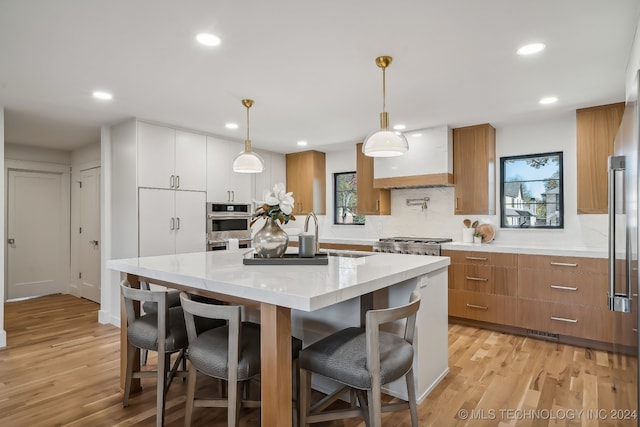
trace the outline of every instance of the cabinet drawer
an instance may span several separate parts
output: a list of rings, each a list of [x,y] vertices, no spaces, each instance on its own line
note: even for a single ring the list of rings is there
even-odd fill
[[[516,313],[517,301],[516,297],[510,297],[499,295],[493,295],[450,289],[449,292],[449,315],[464,318],[512,326],[516,325],[517,319]]]
[[[527,268],[536,270],[535,274],[542,270],[563,271],[579,273],[594,273],[607,274],[607,260],[600,258],[567,257],[555,256],[530,255],[518,255],[518,268]]]
[[[607,309],[607,276],[603,274],[580,274],[564,271],[555,271],[543,270],[534,272],[530,269],[520,269],[518,273],[518,296],[526,298],[598,307],[602,309]]]
[[[613,333],[613,312],[584,306],[525,299],[518,299],[518,322],[520,327],[593,340],[611,342]]]
[[[517,270],[513,268],[497,267],[485,265],[452,264],[449,269],[449,287],[453,289],[511,296],[517,296]]]
[[[482,252],[470,251],[449,251],[442,251],[442,256],[449,256],[451,259],[451,263],[481,264],[482,265],[492,265],[510,267],[517,267],[517,254],[505,253]]]

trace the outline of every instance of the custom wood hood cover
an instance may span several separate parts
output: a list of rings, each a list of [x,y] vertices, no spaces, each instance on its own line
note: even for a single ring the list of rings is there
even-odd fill
[[[408,132],[406,136],[409,143],[409,151],[402,156],[374,159],[374,188],[404,188],[442,186],[453,186],[452,130],[447,126],[436,127]]]

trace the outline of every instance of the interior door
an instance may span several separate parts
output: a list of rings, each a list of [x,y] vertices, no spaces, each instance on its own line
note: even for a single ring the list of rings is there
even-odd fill
[[[98,303],[100,302],[100,213],[100,168],[92,168],[81,172],[80,202],[79,257],[79,290],[80,296]]]
[[[69,211],[64,206],[62,182],[62,174],[11,170],[8,172],[7,203],[7,299],[12,299],[67,292],[68,283],[68,256],[69,248],[64,244],[68,242],[69,220],[64,213]]]

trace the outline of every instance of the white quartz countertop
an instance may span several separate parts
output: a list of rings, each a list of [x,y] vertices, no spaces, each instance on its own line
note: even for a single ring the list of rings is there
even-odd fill
[[[114,270],[199,289],[305,311],[312,311],[359,296],[447,267],[450,263],[450,258],[397,254],[375,254],[357,258],[328,256],[329,265],[243,265],[242,258],[247,249],[215,251],[138,258],[107,260],[107,267]]]
[[[511,244],[494,242],[478,244],[457,242],[443,243],[441,249],[446,250],[472,251],[497,252],[538,255],[563,256],[597,258],[608,258],[608,253],[607,248],[590,248],[575,246],[563,246],[562,243],[552,247],[548,245],[541,245]]]

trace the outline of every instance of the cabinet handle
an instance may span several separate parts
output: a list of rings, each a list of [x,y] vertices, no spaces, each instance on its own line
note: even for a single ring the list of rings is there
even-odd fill
[[[487,308],[489,307],[485,306],[470,304],[466,304],[466,307],[474,309],[487,310],[489,309]]]
[[[458,207],[458,197],[456,197],[455,200],[455,208],[457,211]]]
[[[231,193],[228,189],[227,191],[228,195],[227,201],[230,202],[231,202]]]
[[[466,259],[469,260],[487,261],[488,259],[489,258],[483,257],[478,257],[470,256],[466,256]]]
[[[573,291],[577,291],[578,289],[577,287],[573,287],[558,285],[550,285],[550,288],[554,289],[563,290]]]
[[[572,267],[576,267],[579,265],[576,263],[568,263],[554,262],[550,262],[550,265],[557,266]]]
[[[552,316],[549,318],[552,320],[565,322],[570,323],[576,323],[579,321],[576,319],[572,319],[560,317]]]
[[[180,186],[180,178],[177,174],[176,176],[176,180],[175,178],[176,186],[175,188],[179,188]]]
[[[233,189],[231,192],[231,202],[234,202],[235,200],[235,192]]]
[[[174,185],[175,179],[174,175],[171,175],[170,178],[170,188],[174,188]]]
[[[476,281],[480,281],[484,282],[488,281],[488,278],[474,277],[466,276],[466,279],[469,280]]]
[[[637,333],[638,332],[638,328],[632,328],[632,332]]]
[[[170,230],[174,230],[175,228],[175,218],[172,217],[170,220]]]
[[[376,212],[379,212],[380,208],[380,201],[378,200],[376,200]]]
[[[176,219],[176,230],[179,230],[180,228],[180,219],[178,216]]]

